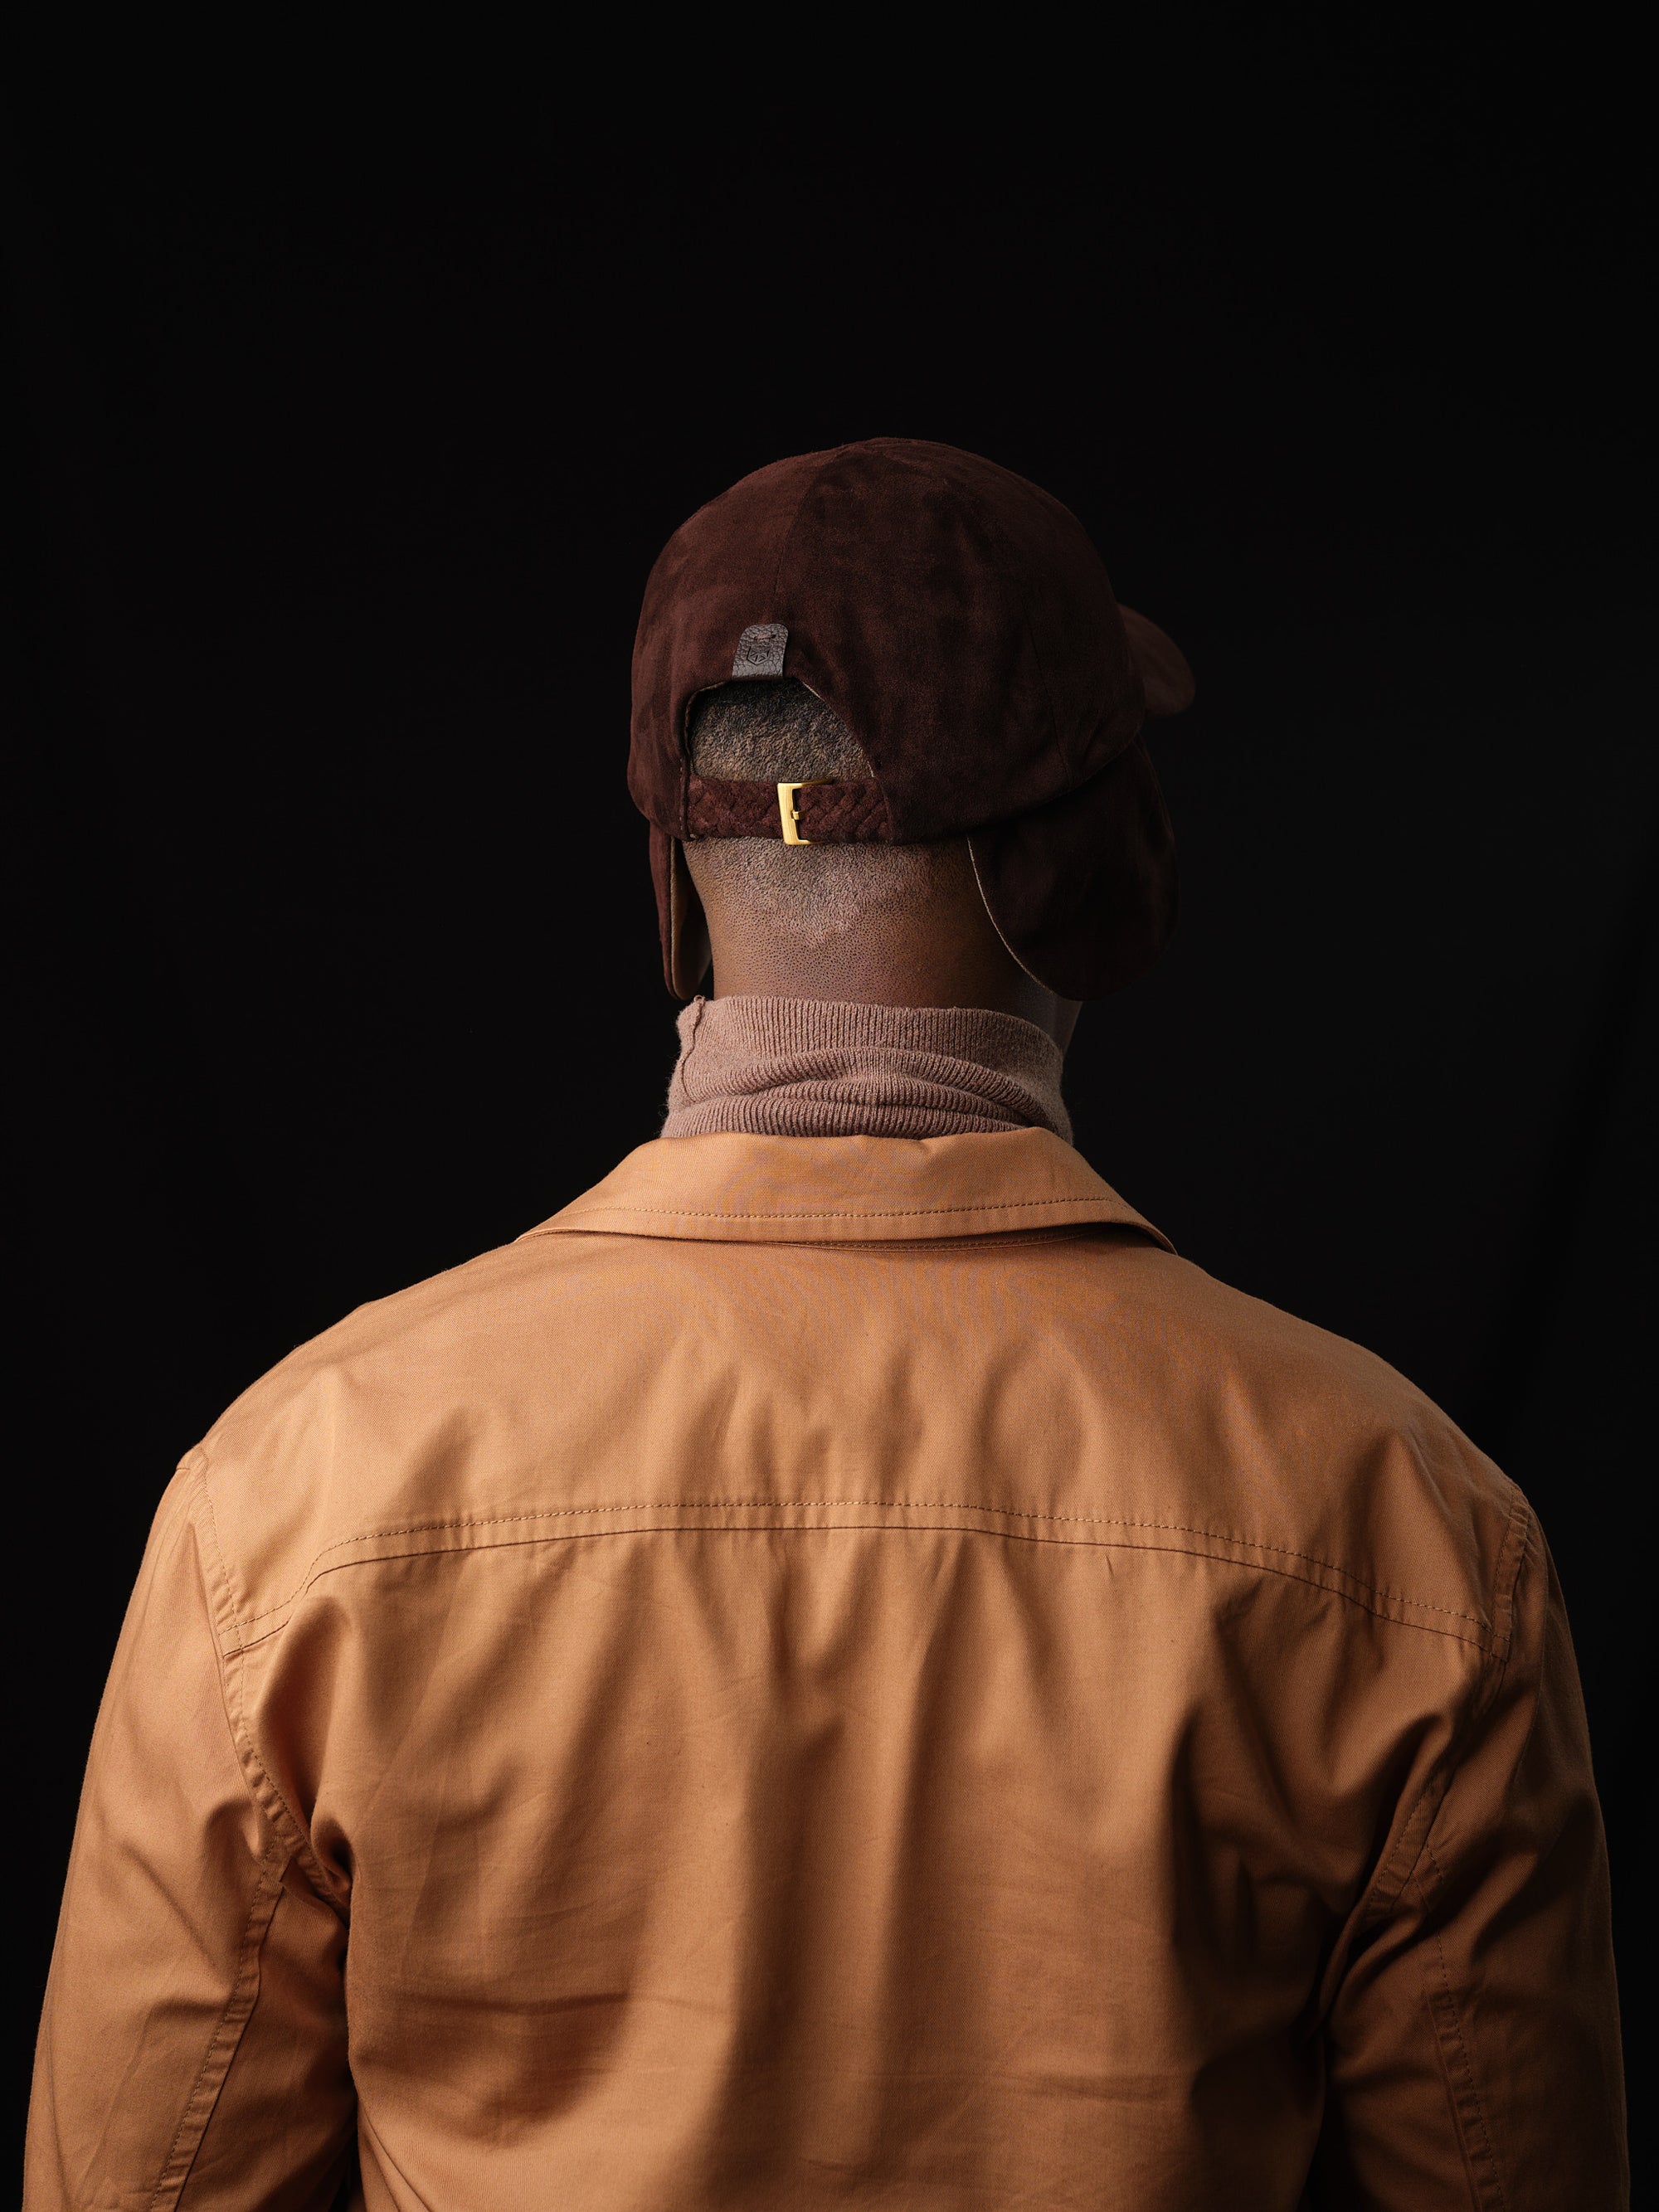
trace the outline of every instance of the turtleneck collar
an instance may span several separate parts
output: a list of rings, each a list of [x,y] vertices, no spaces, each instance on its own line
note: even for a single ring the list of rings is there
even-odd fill
[[[1062,1052],[1045,1032],[1018,1017],[983,1009],[907,1008],[755,996],[695,1000],[679,1016],[680,1056],[670,1083],[665,1139],[733,1131],[785,1136],[864,1135],[918,1138],[1042,1127],[1071,1142],[1071,1124],[1060,1095]]]

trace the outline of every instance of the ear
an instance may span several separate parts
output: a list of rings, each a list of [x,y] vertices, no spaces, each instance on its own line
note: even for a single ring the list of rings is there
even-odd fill
[[[1179,647],[1158,627],[1129,606],[1119,606],[1130,650],[1141,678],[1148,715],[1158,718],[1179,713],[1191,704],[1196,689],[1192,672]]]

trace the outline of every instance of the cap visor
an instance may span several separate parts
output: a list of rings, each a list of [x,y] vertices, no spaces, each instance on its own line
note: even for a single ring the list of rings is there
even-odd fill
[[[1148,715],[1159,718],[1182,712],[1191,704],[1196,690],[1193,672],[1180,648],[1161,629],[1131,607],[1120,605],[1119,609],[1132,654],[1141,678]]]

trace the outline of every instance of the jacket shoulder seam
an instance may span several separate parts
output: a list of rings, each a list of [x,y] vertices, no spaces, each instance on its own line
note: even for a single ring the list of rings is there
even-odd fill
[[[234,1592],[218,1534],[211,1493],[207,1482],[207,1455],[201,1452],[193,1475],[204,1519],[204,1536],[212,1555],[210,1564],[226,1598],[231,1637],[216,1639],[225,1668],[226,1723],[249,1796],[285,1845],[285,1864],[298,1860],[315,1892],[337,1914],[344,1917],[337,1887],[320,1864],[304,1825],[297,1819],[254,1745],[247,1723],[244,1696],[244,1640],[238,1632],[241,1621],[234,1608]]]
[[[1531,1516],[1523,1493],[1513,1484],[1510,1508],[1492,1583],[1494,1632],[1474,1691],[1439,1761],[1425,1779],[1395,1846],[1380,1864],[1357,1916],[1357,1926],[1368,1927],[1390,1909],[1414,1876],[1447,1792],[1472,1736],[1502,1688],[1511,1650],[1514,1589],[1528,1547]]]

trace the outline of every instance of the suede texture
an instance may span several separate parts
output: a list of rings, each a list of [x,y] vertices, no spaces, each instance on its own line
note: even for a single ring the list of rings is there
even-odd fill
[[[1175,711],[1190,697],[1191,678],[1176,647],[1142,617],[1119,610],[1101,558],[1070,510],[1036,486],[981,458],[934,442],[881,439],[793,458],[758,471],[693,514],[665,546],[648,580],[635,649],[630,793],[655,829],[671,837],[768,834],[736,800],[730,829],[706,783],[695,794],[685,737],[689,706],[700,692],[732,681],[740,639],[757,624],[786,629],[783,666],[834,708],[866,753],[883,804],[880,811],[801,795],[824,822],[823,835],[921,842],[973,833],[988,905],[1009,948],[1032,975],[1068,996],[1097,996],[1139,972],[1167,938],[1176,908],[1173,842],[1145,748],[1129,775],[1105,775],[1135,744],[1147,711]],[[659,856],[655,872],[667,978],[675,988],[673,872]],[[1092,844],[1079,833],[1122,799],[1122,811]],[[1080,808],[1060,804],[1085,788],[1093,795]],[[988,834],[1024,817],[1023,834]]]
[[[890,841],[887,810],[880,786],[871,782],[829,781],[800,784],[793,795],[799,838],[807,842],[866,842]],[[693,775],[689,785],[688,820],[691,838],[783,838],[779,787],[775,783],[744,781],[706,781]]]

